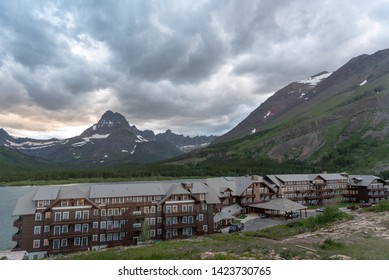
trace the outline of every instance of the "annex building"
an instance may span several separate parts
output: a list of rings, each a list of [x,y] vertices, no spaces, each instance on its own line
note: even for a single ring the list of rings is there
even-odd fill
[[[167,240],[215,233],[219,228],[231,223],[236,216],[242,213],[257,212],[261,209],[260,205],[281,198],[288,199],[301,205],[322,205],[336,200],[376,202],[388,196],[388,187],[382,179],[372,176],[337,174],[296,174],[292,175],[277,175],[210,178],[188,181],[145,182],[141,183],[83,184],[32,187],[31,191],[19,198],[12,214],[18,218],[13,222],[17,230],[12,239],[17,243],[12,251],[25,250],[31,259],[85,250],[99,250],[107,247],[137,245],[140,241],[151,240]]]

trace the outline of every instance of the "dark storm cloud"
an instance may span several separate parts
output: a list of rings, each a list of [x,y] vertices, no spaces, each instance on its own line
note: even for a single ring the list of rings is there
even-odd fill
[[[52,119],[63,123],[74,122],[87,124],[97,120],[104,111],[109,109],[122,112],[132,124],[150,126],[141,128],[162,129],[173,128],[180,132],[193,132],[220,133],[233,127],[259,105],[271,93],[291,82],[317,73],[324,70],[335,70],[354,56],[364,53],[370,53],[388,47],[388,5],[385,0],[369,3],[362,1],[309,1],[305,0],[287,1],[139,1],[0,1],[0,108],[3,113],[18,115],[21,119],[28,113],[43,114],[42,119]]]

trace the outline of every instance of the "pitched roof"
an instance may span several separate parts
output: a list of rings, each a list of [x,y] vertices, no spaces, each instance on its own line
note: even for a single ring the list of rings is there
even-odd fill
[[[61,186],[40,186],[37,191],[35,195],[32,200],[34,201],[43,200],[53,200],[57,199]]]
[[[90,198],[122,197],[129,196],[137,196],[160,195],[165,195],[166,192],[162,184],[158,182],[150,182],[148,183],[126,183],[104,184],[98,184],[91,186],[90,193]]]
[[[18,199],[15,206],[12,214],[13,216],[24,215],[34,214],[36,209],[36,205],[33,200],[33,199],[36,194],[38,190],[37,188],[33,188],[32,190],[28,192]]]
[[[282,211],[288,212],[298,210],[306,209],[307,207],[298,203],[292,201],[286,198],[277,198],[264,203],[262,203],[250,205],[252,207],[269,210]]]
[[[349,184],[353,186],[357,186],[366,187],[370,185],[374,180],[379,180],[383,183],[385,184],[385,181],[381,178],[376,176],[370,175],[349,175]]]
[[[215,214],[213,218],[215,224],[216,223],[217,223],[223,220],[230,220],[236,218],[232,215],[224,212],[219,212]]]

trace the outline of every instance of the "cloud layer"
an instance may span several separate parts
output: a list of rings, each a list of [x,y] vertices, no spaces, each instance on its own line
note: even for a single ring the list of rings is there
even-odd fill
[[[299,80],[324,70],[335,70],[353,57],[365,53],[370,53],[389,47],[389,4],[385,1],[311,1],[307,0],[287,1],[138,1],[0,1],[0,125],[12,134],[66,137],[80,133],[82,129],[96,122],[106,110],[117,111],[125,115],[129,122],[142,129],[165,130],[169,128],[176,132],[193,135],[200,134],[222,134],[233,127],[276,90],[295,80]]]

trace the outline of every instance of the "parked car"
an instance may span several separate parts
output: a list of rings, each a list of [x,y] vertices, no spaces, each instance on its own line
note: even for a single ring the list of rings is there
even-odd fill
[[[244,226],[244,222],[243,224],[242,222],[238,224],[238,226],[240,230],[244,230],[245,224]]]
[[[235,224],[231,224],[233,225],[230,225],[229,229],[229,233],[238,232],[241,230],[239,226],[240,225]]]
[[[287,218],[293,218],[291,219],[295,218],[298,218],[299,217],[299,213],[294,211],[287,213]]]
[[[268,214],[261,214],[260,217],[262,219],[266,219],[270,217],[270,215]]]
[[[323,208],[318,208],[314,211],[317,212],[324,212],[325,209]]]

